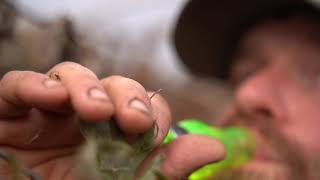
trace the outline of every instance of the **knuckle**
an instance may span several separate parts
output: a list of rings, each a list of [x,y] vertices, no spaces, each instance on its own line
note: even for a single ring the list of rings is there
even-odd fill
[[[117,75],[114,75],[110,76],[101,80],[101,84],[102,83],[104,87],[109,88],[117,88],[121,89],[121,93],[125,91],[130,93],[135,94],[137,93],[141,95],[141,93],[146,95],[147,97],[147,92],[143,86],[139,82],[129,78]]]
[[[124,78],[125,78],[125,77],[118,75],[112,75],[106,78],[102,79],[102,82],[106,82],[104,83],[111,82],[118,81]]]
[[[2,77],[1,82],[1,86],[11,86],[17,83],[17,82],[21,82],[21,79],[26,76],[27,76],[28,73],[32,71],[10,71],[8,72]]]
[[[2,80],[1,81],[1,89],[5,90],[6,91],[8,90],[13,91],[16,93],[24,92],[26,87],[31,87],[30,84],[30,82],[34,82],[38,77],[36,72],[28,71],[10,71],[4,75]]]
[[[22,71],[19,76],[19,79],[17,79],[23,82],[28,81],[32,81],[45,77],[44,75],[36,72],[30,71]]]
[[[41,78],[41,79],[43,78],[39,76],[41,75],[35,72],[29,71],[23,71],[20,75],[20,76],[16,82],[19,82],[16,85],[16,89],[17,93],[21,93],[26,91],[25,87],[26,88],[30,88],[33,86],[29,86],[33,83],[36,82]]]
[[[69,61],[65,61],[57,65],[49,71],[49,75],[50,74],[53,72],[57,72],[58,74],[60,73],[64,74],[70,72],[79,72],[87,74],[91,76],[97,77],[93,71],[86,67],[80,64],[73,62]]]
[[[114,75],[110,76],[104,79],[104,81],[114,82],[127,84],[131,85],[142,86],[140,83],[135,80],[122,76],[118,75]]]
[[[10,80],[17,77],[21,72],[22,71],[10,71],[6,73],[5,73],[2,78],[2,81],[5,81]]]
[[[57,66],[56,64],[56,68],[65,68],[73,70],[76,70],[80,68],[83,68],[83,66],[77,63],[70,61],[65,61],[61,63],[60,62]]]

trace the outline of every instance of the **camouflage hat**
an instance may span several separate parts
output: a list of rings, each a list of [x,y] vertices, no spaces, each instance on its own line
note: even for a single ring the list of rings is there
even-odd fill
[[[174,32],[174,43],[178,54],[189,69],[194,73],[199,75],[212,76],[225,79],[228,75],[228,69],[234,49],[237,47],[239,39],[244,32],[252,25],[261,21],[262,18],[273,16],[283,15],[298,12],[310,12],[320,14],[319,10],[320,4],[318,0],[309,1],[307,0],[240,0],[192,0],[187,3],[178,20],[176,28]]]

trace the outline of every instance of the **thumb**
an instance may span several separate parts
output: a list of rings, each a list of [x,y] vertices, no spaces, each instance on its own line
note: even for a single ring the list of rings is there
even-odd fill
[[[210,137],[198,135],[184,135],[172,141],[161,149],[160,153],[164,154],[165,159],[162,168],[163,174],[170,179],[184,179],[194,171],[202,166],[206,164],[213,163],[224,159],[226,155],[226,151],[222,143]]]

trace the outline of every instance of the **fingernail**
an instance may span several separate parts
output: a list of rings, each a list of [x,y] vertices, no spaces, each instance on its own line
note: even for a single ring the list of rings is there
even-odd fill
[[[134,99],[129,102],[129,107],[139,111],[148,115],[149,117],[150,115],[150,113],[146,105],[141,101],[137,99]]]
[[[105,100],[103,101],[109,100],[109,99],[105,92],[97,88],[92,88],[87,92],[89,92],[88,95],[90,98],[101,100]]]
[[[48,88],[57,87],[57,86],[61,86],[61,82],[54,80],[50,79],[46,79],[43,81],[43,85]]]

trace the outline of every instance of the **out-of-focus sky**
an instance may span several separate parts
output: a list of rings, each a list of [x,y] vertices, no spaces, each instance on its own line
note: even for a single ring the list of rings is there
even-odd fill
[[[112,16],[116,15],[119,19],[128,18],[139,16],[144,14],[153,13],[157,13],[157,11],[165,11],[169,13],[179,7],[181,3],[185,2],[185,0],[115,0],[52,0],[13,0],[18,6],[23,7],[25,11],[31,10],[34,14],[44,15],[43,19],[44,18],[51,18],[58,15],[62,14],[70,14],[74,15],[76,14],[91,13],[92,16],[101,15],[100,18],[115,18]]]
[[[182,82],[185,78],[184,70],[177,59],[170,38],[175,19],[186,0],[89,0],[14,0],[15,4],[23,13],[41,20],[51,20],[61,16],[66,16],[72,19],[77,29],[83,37],[88,39],[87,43],[97,48],[100,54],[110,60],[114,61],[113,66],[114,73],[119,73],[126,72],[126,74],[134,73],[140,63],[147,63],[153,73],[161,75],[163,79],[169,79],[176,78],[177,82]],[[116,50],[110,47],[116,45]]]

